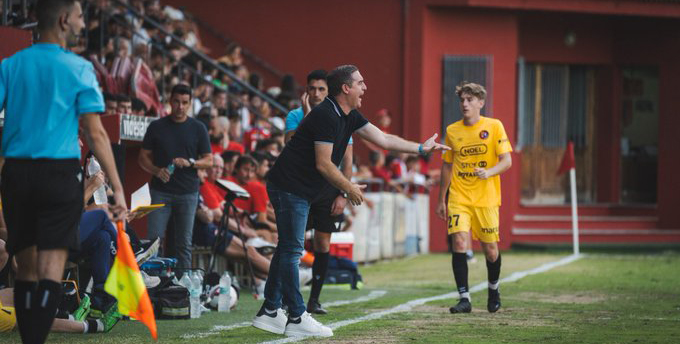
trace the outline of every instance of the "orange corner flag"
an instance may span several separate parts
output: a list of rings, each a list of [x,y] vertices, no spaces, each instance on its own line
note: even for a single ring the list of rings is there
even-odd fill
[[[564,173],[569,171],[570,169],[575,168],[574,146],[572,141],[569,141],[560,166],[557,172],[557,175],[560,175]]]
[[[127,315],[140,321],[148,327],[153,339],[157,341],[157,329],[153,309],[137,263],[127,236],[123,228],[123,221],[117,222],[117,254],[113,265],[107,278],[105,285],[105,290],[118,300],[118,312]]]

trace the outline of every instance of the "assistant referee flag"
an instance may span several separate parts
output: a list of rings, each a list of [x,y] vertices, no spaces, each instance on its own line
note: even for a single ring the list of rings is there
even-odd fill
[[[117,241],[118,245],[116,257],[105,284],[105,290],[118,300],[118,313],[129,316],[140,321],[148,327],[153,339],[157,341],[157,329],[153,309],[137,263],[127,236],[123,228],[123,221],[117,222]]]

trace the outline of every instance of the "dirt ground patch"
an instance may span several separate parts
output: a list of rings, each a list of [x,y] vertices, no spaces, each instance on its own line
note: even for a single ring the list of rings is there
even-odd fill
[[[584,304],[590,304],[602,302],[608,300],[608,297],[604,294],[588,292],[563,294],[565,293],[557,294],[550,294],[531,292],[526,292],[511,296],[511,298],[515,300],[530,301],[535,301],[549,303],[561,303]]]
[[[486,311],[486,304],[484,301],[483,305],[474,305],[471,314],[450,314],[448,308],[434,305],[424,305],[413,308],[412,313],[421,314],[425,316],[416,316],[412,319],[408,321],[408,324],[417,328],[422,328],[426,331],[428,331],[424,328],[452,323],[478,323],[485,320],[493,319],[494,322],[503,326],[531,326],[535,327],[548,326],[559,326],[558,320],[551,317],[537,316],[525,309],[512,308],[508,309],[501,309],[498,313],[491,314]]]

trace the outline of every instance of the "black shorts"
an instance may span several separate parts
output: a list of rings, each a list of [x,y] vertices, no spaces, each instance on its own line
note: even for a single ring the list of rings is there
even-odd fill
[[[331,215],[331,207],[336,197],[326,197],[326,198],[312,202],[308,216],[307,229],[313,229],[322,232],[329,233],[338,232],[341,228],[341,224],[344,219],[344,213],[335,216]]]
[[[83,209],[83,177],[81,167],[77,159],[52,160],[48,159],[7,159],[3,167],[0,188],[3,212],[8,232],[7,251],[13,255],[31,246],[36,246],[38,250],[55,249],[68,249],[77,250],[79,246],[78,227]]]

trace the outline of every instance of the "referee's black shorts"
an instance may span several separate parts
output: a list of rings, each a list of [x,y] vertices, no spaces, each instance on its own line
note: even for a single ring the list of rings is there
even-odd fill
[[[344,213],[335,216],[331,215],[331,207],[336,197],[324,197],[323,199],[317,200],[311,203],[307,224],[307,229],[313,229],[317,231],[328,233],[338,232],[341,228],[341,224],[344,219]]]
[[[79,246],[78,227],[83,209],[83,188],[81,167],[77,159],[56,160],[52,159],[14,159],[8,158],[4,164],[0,186],[2,197],[2,208],[8,232],[7,251],[13,255],[29,247],[36,246],[37,250],[58,249],[70,249],[77,250]]]

